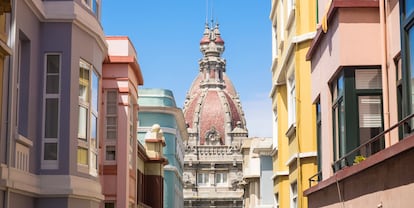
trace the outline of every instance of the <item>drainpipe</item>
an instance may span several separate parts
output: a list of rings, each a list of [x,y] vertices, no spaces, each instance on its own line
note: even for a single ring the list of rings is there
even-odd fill
[[[11,122],[12,118],[12,106],[13,92],[13,80],[14,75],[13,72],[14,60],[16,44],[16,1],[12,0],[11,5],[12,10],[9,16],[9,22],[10,26],[8,34],[8,45],[12,50],[12,54],[7,57],[8,65],[8,69],[7,67],[8,72],[7,77],[8,75],[7,87],[6,124],[5,130],[6,148],[6,158],[8,173],[7,180],[9,183],[10,179],[11,172],[10,170],[12,166],[11,161],[12,163],[12,141],[14,137],[12,131],[13,133],[13,122]],[[4,207],[9,208],[11,204],[10,203],[10,189],[7,184],[4,199]]]
[[[380,22],[381,54],[381,63],[382,81],[383,97],[384,103],[383,101],[384,121],[384,129],[388,129],[390,127],[390,123],[389,100],[389,87],[388,78],[387,55],[387,39],[386,20],[386,16],[385,12],[386,6],[386,0],[380,0],[379,2]],[[388,132],[385,136],[385,140],[386,146],[387,147],[391,145],[390,135]]]

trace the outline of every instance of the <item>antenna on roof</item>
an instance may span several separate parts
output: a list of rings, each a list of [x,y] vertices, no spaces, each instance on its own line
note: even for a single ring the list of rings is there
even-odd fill
[[[214,0],[212,0],[211,7],[211,27],[214,27]]]
[[[208,24],[208,0],[206,0],[206,18],[205,23]]]

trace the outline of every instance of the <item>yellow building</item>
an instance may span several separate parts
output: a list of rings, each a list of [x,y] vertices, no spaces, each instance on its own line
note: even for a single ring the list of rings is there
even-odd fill
[[[307,207],[307,200],[303,195],[303,191],[309,187],[308,179],[317,173],[317,150],[315,125],[316,117],[315,107],[311,101],[311,85],[310,81],[311,69],[310,62],[306,61],[306,54],[315,35],[317,21],[316,12],[316,0],[299,1],[291,0],[272,0],[272,7],[270,17],[273,25],[272,68],[272,88],[270,94],[272,101],[274,117],[273,152],[273,173],[275,207]]]

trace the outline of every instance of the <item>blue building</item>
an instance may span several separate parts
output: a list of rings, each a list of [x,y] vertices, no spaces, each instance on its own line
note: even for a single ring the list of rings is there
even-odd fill
[[[183,141],[188,139],[188,134],[182,110],[177,108],[173,94],[170,90],[160,89],[139,89],[139,109],[138,116],[139,120],[138,137],[139,142],[144,143],[145,135],[150,131],[152,124],[159,124],[164,135],[166,145],[163,152],[165,157],[168,159],[168,163],[164,168],[164,207],[166,208],[183,207],[183,180],[184,146]]]

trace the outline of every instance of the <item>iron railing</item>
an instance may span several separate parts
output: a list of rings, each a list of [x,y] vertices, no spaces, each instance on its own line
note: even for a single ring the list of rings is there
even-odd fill
[[[347,166],[349,166],[354,164],[355,156],[364,156],[362,155],[358,155],[358,153],[360,153],[362,149],[371,149],[373,143],[375,142],[379,142],[379,140],[384,138],[385,134],[386,134],[398,127],[403,127],[402,131],[406,134],[410,134],[412,133],[412,129],[410,123],[409,125],[409,120],[413,118],[414,117],[414,113],[410,115],[401,120],[397,123],[386,130],[380,133],[369,140],[363,143],[337,160],[333,162],[332,167],[334,172],[338,171]],[[314,175],[309,178],[309,187],[310,187],[314,184],[322,180],[322,172],[320,171]],[[371,154],[365,155],[361,160],[365,159],[365,157],[368,157],[383,149],[385,149],[385,147],[386,146],[382,147],[377,151],[367,151]],[[349,159],[352,159],[352,163],[349,162]]]
[[[363,143],[337,160],[332,164],[333,171],[335,172],[347,166],[350,166],[366,158],[385,148],[385,145],[379,149],[375,151],[365,151],[366,153],[365,155],[361,153],[363,149],[367,150],[367,149],[371,150],[372,148],[373,143],[378,142],[380,142],[380,139],[384,139],[384,135],[395,129],[395,128],[400,127],[404,124],[403,128],[407,131],[404,132],[409,133],[412,131],[411,130],[408,120],[409,120],[414,117],[414,114],[411,114],[398,122],[398,123],[392,126],[386,130],[380,133],[369,140]],[[352,163],[349,162],[352,161]]]

